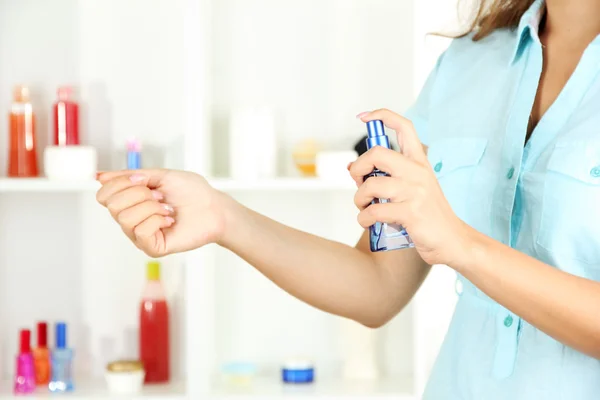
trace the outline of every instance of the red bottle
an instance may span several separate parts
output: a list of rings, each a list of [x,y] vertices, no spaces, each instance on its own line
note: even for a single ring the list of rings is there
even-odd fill
[[[147,282],[143,292],[140,313],[140,358],[144,366],[146,383],[165,383],[169,381],[170,377],[169,316],[168,307],[165,294],[164,289],[160,281],[160,264],[157,262],[149,262],[147,268]]]
[[[37,142],[35,130],[35,117],[30,99],[29,88],[22,86],[17,86],[14,91],[14,97],[9,118],[9,137],[10,135],[8,177],[38,177],[38,172],[37,155],[36,148]]]
[[[57,146],[68,145],[79,145],[79,108],[77,103],[72,100],[72,88],[68,86],[59,87],[57,92],[58,98],[57,102],[53,106],[53,144]]]

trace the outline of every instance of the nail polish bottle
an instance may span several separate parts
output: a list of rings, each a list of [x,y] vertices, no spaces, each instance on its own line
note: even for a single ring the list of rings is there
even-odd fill
[[[14,386],[14,394],[23,394],[32,393],[35,389],[36,385],[35,380],[35,373],[33,356],[31,352],[30,342],[31,338],[31,331],[27,329],[20,331],[20,349],[16,361],[16,368]]]
[[[56,323],[56,348],[52,351],[51,360],[51,373],[52,377],[49,386],[50,391],[55,392],[65,392],[72,391],[74,387],[73,385],[72,372],[73,350],[67,347],[67,327],[65,323]]]
[[[137,139],[131,139],[127,141],[127,169],[134,170],[142,168],[141,163],[141,142]]]
[[[401,225],[376,222],[370,229],[370,247],[372,252],[386,251],[410,248],[414,247],[413,243],[405,229]],[[367,126],[368,136],[366,140],[367,150],[376,146],[380,146],[391,149],[388,137],[385,132],[384,122],[380,120],[368,121]],[[384,176],[390,176],[386,172],[375,169],[369,175],[365,176],[365,180],[371,177]],[[384,203],[388,203],[389,199],[374,199],[371,204]]]
[[[50,352],[47,346],[47,322],[39,322],[37,325],[37,346],[33,351],[35,367],[36,385],[48,385],[50,381]]]

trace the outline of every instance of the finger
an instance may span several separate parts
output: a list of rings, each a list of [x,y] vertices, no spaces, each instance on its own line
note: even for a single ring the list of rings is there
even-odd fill
[[[132,174],[130,175],[126,175],[120,176],[105,182],[101,188],[97,191],[96,197],[97,201],[104,206],[107,206],[107,203],[110,198],[117,193],[129,188],[137,186],[145,186],[148,179],[144,176],[139,174]]]
[[[147,252],[150,252],[159,255],[164,254],[166,247],[165,237],[162,229],[171,227],[175,222],[172,217],[166,217],[158,215],[152,215],[134,228],[134,236],[136,240],[136,244],[142,249]]]
[[[378,110],[361,114],[360,119],[364,122],[375,120],[382,120],[386,126],[396,131],[399,145],[401,146],[401,150],[406,156],[423,164],[427,164],[427,158],[412,122],[396,113],[386,109],[380,109]]]
[[[136,175],[140,175],[146,177],[149,187],[157,187],[161,179],[166,175],[168,171],[163,169],[141,169],[139,170],[127,170],[104,172],[98,174],[98,180],[103,184],[104,184],[114,179],[126,176]]]
[[[407,213],[407,207],[406,203],[379,203],[371,205],[360,212],[357,218],[358,221],[361,226],[366,229],[378,222],[392,224],[405,225]]]
[[[138,204],[151,200],[156,202],[162,199],[162,194],[159,192],[151,190],[144,186],[132,186],[114,194],[105,201],[106,207],[114,217],[124,210],[128,209]]]
[[[401,179],[390,177],[371,177],[364,182],[357,191],[354,198],[355,204],[359,210],[363,210],[371,205],[372,201],[375,199],[386,199],[395,202],[401,202],[406,200],[408,191],[405,187],[406,184]]]
[[[357,159],[350,167],[351,174],[354,180],[358,182],[362,182],[365,176],[373,172],[374,168],[385,172],[394,177],[408,177],[419,173],[419,165],[396,151],[379,146],[375,146]]]
[[[158,201],[148,200],[150,201],[145,201],[130,208],[128,208],[118,213],[115,218],[127,235],[133,234],[134,229],[144,221],[153,215],[163,216],[164,217],[169,216],[175,212],[170,205],[157,202]]]

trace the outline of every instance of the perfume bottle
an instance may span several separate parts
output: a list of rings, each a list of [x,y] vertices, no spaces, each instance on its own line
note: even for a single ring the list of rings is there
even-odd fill
[[[372,252],[387,251],[414,247],[413,243],[405,229],[401,225],[376,222],[370,229],[370,247]],[[367,122],[367,126],[368,136],[366,140],[367,150],[376,146],[380,146],[391,149],[388,137],[385,132],[383,121],[379,120],[376,120]],[[369,175],[365,176],[365,180],[371,177],[380,176],[389,176],[386,172],[375,169]],[[388,199],[374,199],[371,204],[382,203],[389,203]]]
[[[13,100],[9,117],[9,154],[8,177],[38,177],[37,150],[36,152],[37,140],[35,130],[35,116],[30,98],[30,93],[28,88],[23,86],[17,86],[14,91],[13,96]]]
[[[49,384],[50,391],[55,392],[65,392],[72,391],[74,387],[72,376],[72,370],[73,350],[67,347],[67,327],[65,323],[56,323],[56,348],[52,351],[51,360],[51,380]]]
[[[50,381],[50,352],[47,346],[47,322],[39,322],[37,325],[37,346],[33,351],[33,355],[35,367],[36,385],[48,385]]]
[[[31,337],[31,331],[27,329],[20,331],[20,349],[16,361],[16,366],[14,386],[14,394],[21,394],[32,393],[35,389],[36,385],[35,378],[34,360],[31,351],[30,343]]]

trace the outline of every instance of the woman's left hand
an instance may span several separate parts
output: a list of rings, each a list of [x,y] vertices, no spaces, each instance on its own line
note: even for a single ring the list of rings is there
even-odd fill
[[[363,113],[358,116],[363,122],[382,120],[387,127],[396,130],[401,153],[378,146],[371,149],[349,166],[349,171],[359,187],[355,197],[355,204],[359,209],[358,222],[366,229],[377,222],[400,224],[406,229],[424,261],[431,265],[438,264],[454,264],[467,255],[469,227],[455,215],[443,193],[412,123],[396,113],[384,109],[371,112]],[[372,177],[363,182],[365,176],[372,172],[376,168],[387,173],[388,177]],[[389,203],[371,204],[374,198],[389,199]]]

